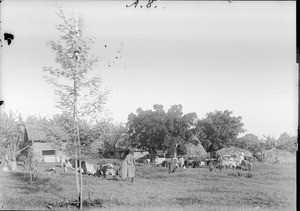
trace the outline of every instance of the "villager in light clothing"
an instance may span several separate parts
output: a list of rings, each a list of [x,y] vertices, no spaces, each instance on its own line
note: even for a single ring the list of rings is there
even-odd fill
[[[136,167],[135,160],[134,155],[133,157],[134,150],[130,150],[130,152],[126,157],[122,164],[122,178],[124,179],[128,177],[131,178],[132,183],[134,180]]]

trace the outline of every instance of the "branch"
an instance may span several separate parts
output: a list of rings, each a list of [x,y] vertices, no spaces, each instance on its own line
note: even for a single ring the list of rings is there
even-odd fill
[[[29,147],[30,145],[31,144],[28,145],[22,149],[17,152],[16,154],[18,154],[22,151]]]

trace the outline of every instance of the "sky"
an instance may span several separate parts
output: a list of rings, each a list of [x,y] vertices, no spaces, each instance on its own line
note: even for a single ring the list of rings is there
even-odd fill
[[[24,116],[38,114],[49,118],[60,111],[55,107],[56,103],[53,88],[44,81],[43,67],[55,65],[54,55],[47,45],[47,41],[60,39],[55,26],[63,21],[55,14],[57,5],[62,7],[66,13],[78,14],[82,35],[94,38],[95,42],[90,53],[102,59],[94,69],[93,74],[100,75],[103,81],[102,88],[111,90],[106,107],[106,114],[116,122],[126,123],[128,115],[139,107],[145,110],[152,109],[154,104],[162,104],[166,112],[173,104],[182,104],[184,113],[195,112],[201,120],[208,112],[230,110],[233,116],[241,116],[247,133],[252,133],[261,138],[269,135],[278,138],[281,133],[286,132],[291,135],[297,135],[298,117],[298,73],[296,61],[296,3],[292,1],[233,2],[219,1],[154,1],[152,8],[145,8],[146,2],[141,1],[138,8],[125,6],[135,1],[50,1],[12,1],[1,2],[1,35],[5,32],[14,34],[15,38],[9,46],[6,41],[2,40],[0,82],[0,97],[6,104],[0,108],[5,111],[17,111]]]

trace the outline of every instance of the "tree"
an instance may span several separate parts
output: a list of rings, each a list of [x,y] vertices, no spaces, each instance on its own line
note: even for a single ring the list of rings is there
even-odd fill
[[[102,152],[113,152],[115,156],[117,150],[118,145],[120,142],[124,142],[124,138],[126,137],[126,129],[124,125],[120,123],[115,123],[115,124],[109,121],[102,121],[97,123],[93,129],[98,134],[96,139],[91,146],[94,153],[98,153],[101,149]],[[121,145],[124,144],[125,143],[121,143]]]
[[[232,145],[233,145],[236,140],[239,133],[246,132],[243,128],[244,124],[241,122],[243,118],[239,116],[237,117],[231,116],[233,112],[226,110],[224,111],[216,111],[208,113],[205,118],[202,119],[197,122],[198,137],[203,146],[205,146],[207,151],[211,152],[212,154],[219,149]],[[208,139],[210,143],[208,145]]]
[[[251,146],[255,145],[261,142],[257,136],[253,134],[246,134],[246,135],[237,139],[233,144],[233,146],[243,149],[249,150]]]
[[[193,136],[195,133],[195,125],[197,117],[196,113],[191,113],[183,115],[182,109],[182,105],[174,105],[169,109],[167,113],[163,110],[163,106],[157,104],[153,106],[154,110],[148,110],[144,111],[142,108],[137,109],[137,114],[131,113],[128,117],[128,124],[127,122],[129,136],[132,144],[135,147],[150,151],[150,154],[154,154],[157,150],[161,150],[168,151],[168,156],[177,156],[177,147],[182,144],[188,141],[194,141]]]
[[[137,110],[137,115],[133,113],[129,114],[127,124],[129,137],[131,142],[131,145],[138,148],[149,151],[152,155],[158,150],[162,150],[163,146],[163,142],[165,134],[165,117],[166,113],[163,111],[163,107],[160,105],[154,105],[155,111],[149,110],[144,111],[143,109],[139,108]]]
[[[177,157],[177,147],[186,143],[190,141],[198,142],[197,141],[194,136],[196,131],[195,129],[196,125],[197,116],[196,113],[190,113],[183,115],[182,109],[182,105],[173,105],[168,111],[166,117],[167,118],[166,123],[166,132],[167,132],[164,139],[164,144],[169,150],[168,154],[170,155],[168,156],[174,155],[172,156]],[[193,143],[196,144],[198,143]]]
[[[11,111],[8,112],[10,113],[0,112],[0,136],[1,152],[1,156],[6,155],[9,160],[11,165],[8,166],[9,169],[14,170],[16,169],[16,156],[19,149],[19,145],[22,141],[23,137],[23,132],[24,128],[22,124],[22,117],[16,113]]]
[[[281,134],[277,141],[278,144],[276,148],[282,150],[288,151],[292,153],[292,154],[296,154],[297,150],[298,150],[297,137],[288,135],[285,131],[284,133]]]
[[[58,31],[62,34],[60,37],[60,41],[49,41],[48,43],[52,51],[55,52],[56,58],[55,60],[59,67],[44,67],[44,70],[47,74],[44,79],[55,88],[55,93],[58,97],[57,104],[58,107],[65,112],[72,114],[73,118],[73,126],[71,139],[75,147],[74,148],[75,159],[81,161],[81,141],[79,127],[79,118],[89,117],[89,120],[94,120],[99,116],[107,98],[107,93],[100,90],[101,81],[99,77],[90,77],[90,71],[100,59],[89,55],[90,47],[93,42],[91,38],[84,38],[80,36],[81,32],[79,28],[78,16],[74,16],[67,17],[61,8],[58,8],[58,12],[56,14],[62,19],[63,23],[57,25]],[[82,174],[80,171],[80,183],[79,181],[77,161],[75,162],[76,182],[78,197],[78,202],[81,210],[82,208],[82,190],[83,186],[82,179]],[[81,168],[81,162],[79,162],[79,168]]]

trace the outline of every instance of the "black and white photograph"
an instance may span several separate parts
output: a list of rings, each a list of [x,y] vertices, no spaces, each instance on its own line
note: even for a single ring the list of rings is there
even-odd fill
[[[296,1],[191,0],[0,0],[0,210],[153,210],[182,211],[192,210],[251,211],[296,210],[297,200],[296,176],[297,172],[299,71],[297,60],[296,33]]]

